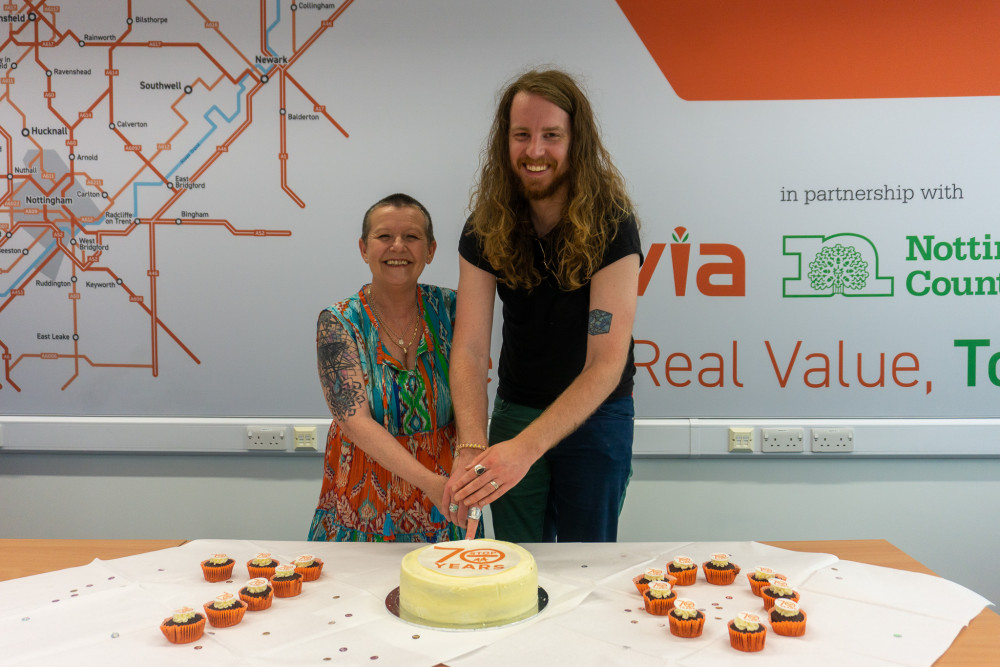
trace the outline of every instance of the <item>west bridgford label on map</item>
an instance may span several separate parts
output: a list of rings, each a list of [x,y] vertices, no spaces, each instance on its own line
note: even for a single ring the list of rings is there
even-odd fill
[[[152,82],[140,81],[139,84],[140,90],[182,90],[182,83],[178,81],[170,83],[162,82]]]

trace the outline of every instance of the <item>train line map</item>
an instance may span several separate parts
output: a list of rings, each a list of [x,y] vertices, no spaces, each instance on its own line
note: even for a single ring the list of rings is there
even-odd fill
[[[234,217],[220,194],[232,174],[234,153],[263,113],[277,134],[271,141],[278,149],[263,159],[275,177],[271,196],[283,197],[302,210],[310,204],[298,194],[289,169],[289,138],[295,120],[305,116],[347,139],[349,133],[327,109],[328,101],[296,76],[296,65],[307,62],[316,46],[329,38],[353,0],[326,2],[179,0],[66,1],[6,2],[0,8],[0,155],[5,182],[0,187],[0,397],[25,390],[41,374],[58,377],[56,384],[63,392],[85,375],[125,369],[157,377],[165,348],[193,365],[202,363],[198,349],[176,331],[160,305],[169,295],[168,271],[210,271],[207,267],[164,265],[161,247],[182,234],[191,244],[207,232],[253,243],[272,243],[295,232],[288,219]],[[119,333],[118,323],[138,320],[140,335]]]

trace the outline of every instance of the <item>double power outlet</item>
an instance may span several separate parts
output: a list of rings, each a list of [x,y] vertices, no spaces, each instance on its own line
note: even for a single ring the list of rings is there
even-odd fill
[[[781,427],[777,428],[760,428],[762,453],[792,453],[805,451],[806,438],[805,429],[797,427]],[[817,453],[842,453],[854,451],[854,436],[852,428],[841,427],[837,428],[810,428],[810,451]],[[747,427],[730,427],[729,432],[729,452],[754,452],[754,429]]]
[[[289,448],[287,435],[288,427],[284,426],[251,426],[246,427],[245,441],[247,450],[256,451],[284,451]],[[292,440],[294,451],[317,451],[317,430],[315,426],[294,426],[292,430],[293,436]]]

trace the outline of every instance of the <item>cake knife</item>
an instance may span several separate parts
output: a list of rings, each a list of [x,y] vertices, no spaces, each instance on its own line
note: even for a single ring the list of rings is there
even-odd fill
[[[475,539],[475,538],[482,514],[482,509],[476,506],[470,506],[468,513],[468,518],[465,538],[466,540]]]

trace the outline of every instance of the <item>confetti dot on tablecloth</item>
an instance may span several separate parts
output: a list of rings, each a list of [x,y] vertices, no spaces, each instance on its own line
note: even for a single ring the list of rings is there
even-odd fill
[[[333,659],[330,657],[324,657],[323,660],[326,661],[330,661]]]
[[[346,612],[345,617],[349,618],[353,616],[353,614],[351,613],[347,613]]]
[[[632,619],[631,624],[638,624],[638,621],[637,620],[633,620]]]
[[[332,599],[338,599],[341,597],[338,595],[334,595]]]
[[[419,639],[420,637],[420,635],[416,634],[411,636],[412,639]]]
[[[377,660],[380,658],[376,655],[370,657],[370,660]]]
[[[87,584],[86,587],[88,587],[88,588],[93,586],[93,584]]]
[[[50,602],[55,603],[59,602],[59,599],[55,599]]]
[[[834,577],[838,580],[843,580],[843,577],[839,576],[836,576],[838,577]]]
[[[330,625],[336,624],[336,621],[334,620],[332,620],[327,623]]]
[[[24,617],[20,620],[25,621],[29,621],[30,619],[30,617]]]
[[[72,589],[68,592],[73,593],[75,593],[79,590],[77,589]]]
[[[114,632],[110,635],[112,639],[116,639],[121,635],[117,632]]]
[[[261,635],[268,636],[271,634],[269,631],[265,631],[261,633],[263,634]]]
[[[722,617],[720,617],[716,616],[715,619],[718,620],[722,620]]]
[[[731,596],[726,596],[726,599],[731,600],[734,598]]]
[[[587,564],[583,564],[582,563],[581,568],[588,568],[588,565]]]
[[[836,571],[838,571],[838,568],[834,567],[832,567],[831,570]]]
[[[117,577],[113,576],[111,576],[106,579],[110,581],[113,580]]]
[[[623,610],[627,613],[631,613],[632,611],[632,609],[625,609]]]
[[[902,636],[902,634],[898,633],[894,633],[893,637],[894,636],[896,638],[901,638]]]
[[[165,571],[165,569],[163,568],[158,568],[158,571],[161,572]]]
[[[70,595],[72,596],[70,597],[76,597],[80,594],[76,593],[74,593]]]
[[[339,652],[343,652],[341,653],[348,651],[348,648],[346,647],[341,647],[339,650]]]
[[[201,645],[197,645],[192,648],[195,650],[199,650],[203,649],[203,646]]]

